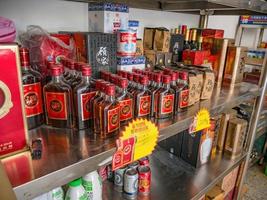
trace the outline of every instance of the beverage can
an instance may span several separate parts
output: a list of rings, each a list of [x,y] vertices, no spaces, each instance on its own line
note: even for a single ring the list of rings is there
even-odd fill
[[[134,162],[128,165],[128,168],[134,168],[136,171],[139,166],[139,162],[137,161]]]
[[[138,169],[139,174],[138,183],[138,192],[143,195],[148,195],[150,193],[151,185],[151,172],[150,167],[146,166],[140,166]]]
[[[102,181],[105,181],[107,178],[107,167],[105,166],[103,166],[99,168],[98,171],[100,178],[101,176]]]
[[[82,177],[82,184],[84,187],[86,191],[88,196],[88,200],[101,200],[102,198],[102,182],[101,182],[99,174],[98,175],[97,171],[92,171],[94,172],[91,172]]]
[[[139,160],[139,165],[142,166],[149,166],[149,159],[146,155],[146,157],[144,157],[140,159]]]
[[[120,192],[122,192],[123,187],[123,183],[124,179],[123,179],[126,168],[126,167],[118,169],[117,169],[114,174],[114,181],[115,189]]]
[[[134,56],[136,52],[136,47],[137,35],[135,30],[129,29],[127,30],[121,30],[117,32],[117,43],[118,41],[117,48],[117,55],[120,56]]]
[[[138,188],[138,173],[136,169],[134,168],[130,168],[126,170],[124,177],[124,187],[125,197],[128,199],[132,199],[136,197],[137,196]]]

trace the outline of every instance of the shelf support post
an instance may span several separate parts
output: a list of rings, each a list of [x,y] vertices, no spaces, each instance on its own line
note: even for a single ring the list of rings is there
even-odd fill
[[[199,24],[199,28],[202,28],[203,29],[208,27],[209,14],[210,15],[214,14],[214,11],[212,10],[200,10],[200,15]]]

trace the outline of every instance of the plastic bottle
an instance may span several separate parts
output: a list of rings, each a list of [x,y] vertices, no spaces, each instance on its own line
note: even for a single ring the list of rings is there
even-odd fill
[[[83,186],[82,187],[82,182],[80,177],[79,179],[77,179],[73,181],[68,184],[69,186],[69,188],[66,195],[65,200],[88,200],[88,197],[86,192]]]
[[[62,188],[63,187],[58,187],[52,190],[48,193],[48,200],[64,200],[64,192]]]
[[[86,175],[82,177],[82,182],[85,189],[88,195],[88,200],[101,200],[102,198],[102,182],[101,182],[99,174],[98,175],[97,171],[92,171],[94,172],[89,173]]]
[[[48,200],[47,196],[48,198],[48,194],[46,193],[45,193],[41,195],[32,199],[33,200]]]

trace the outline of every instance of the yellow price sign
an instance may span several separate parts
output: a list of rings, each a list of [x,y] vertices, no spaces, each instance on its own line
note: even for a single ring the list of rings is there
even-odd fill
[[[210,114],[208,110],[206,109],[201,109],[194,118],[192,123],[191,124],[189,129],[189,133],[193,133],[210,127]]]

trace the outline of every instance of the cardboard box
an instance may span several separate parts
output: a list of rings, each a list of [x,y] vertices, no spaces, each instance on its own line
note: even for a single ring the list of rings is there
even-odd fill
[[[128,28],[129,10],[128,6],[124,4],[118,4],[102,2],[103,3],[88,3],[88,11],[89,23],[88,27],[90,32],[98,32],[109,33],[113,33],[120,29],[124,30]]]
[[[231,109],[227,112],[223,113],[221,118],[220,127],[218,135],[217,150],[219,152],[223,152],[226,138],[226,134],[228,126],[228,123],[230,119],[236,118],[237,114],[237,111],[232,109]]]
[[[164,59],[165,57],[163,52],[159,52],[154,50],[145,50],[145,56],[149,64],[152,65],[153,68],[155,65],[164,65]]]
[[[205,129],[205,130],[197,132],[193,134],[189,134],[188,132],[184,132],[183,139],[181,157],[182,159],[190,164],[195,167],[199,167],[209,161],[211,153],[213,140],[212,140],[214,137],[212,132],[208,131],[208,129]]]
[[[169,52],[171,52],[173,56],[172,61],[174,63],[183,61],[182,60],[182,54],[184,46],[184,35],[180,34],[171,34],[170,41],[170,47]]]
[[[139,69],[144,70],[145,68],[145,66],[146,60],[144,56],[137,56],[133,57],[117,57],[117,70],[120,70],[132,72],[133,69]]]
[[[223,85],[225,86],[229,86],[229,85],[233,86],[237,83],[238,83],[242,82],[243,78],[244,69],[245,65],[245,61],[246,53],[247,48],[243,47],[230,47],[232,46],[228,47],[228,48],[225,66],[223,78]]]
[[[220,187],[216,186],[214,186],[206,195],[205,199],[208,200],[224,200],[224,192]]]
[[[21,73],[21,68],[20,63],[18,46],[15,44],[0,44],[0,64],[1,68],[0,79],[0,128],[1,126],[0,135],[0,157],[7,156],[19,152],[23,151],[27,149],[28,134],[27,129],[26,117],[24,108],[24,98],[22,86]]]
[[[153,48],[154,38],[155,30],[156,29],[152,28],[145,27],[144,29],[143,44],[144,50],[152,50]]]
[[[198,83],[197,76],[196,74],[189,71],[189,79],[188,77],[189,85],[189,93],[188,106],[189,106],[193,105],[196,101],[197,91],[197,87]]]
[[[162,28],[156,28],[155,31],[153,42],[153,49],[157,51],[168,52],[169,52],[170,44],[170,33],[168,29]]]
[[[184,50],[183,52],[182,59],[185,64],[190,65],[201,65],[208,62],[208,60],[207,60],[210,54],[210,52],[208,51],[198,51]]]
[[[201,100],[206,99],[210,99],[213,92],[214,87],[215,83],[215,77],[213,71],[209,70],[205,70],[203,76],[203,85],[201,93],[201,97],[200,98]]]
[[[226,135],[226,139],[225,143],[224,154],[231,158],[232,159],[234,159],[242,154],[243,150],[243,147],[247,129],[247,121],[242,119],[236,118],[229,120],[229,122]]]
[[[164,53],[164,65],[167,66],[171,66],[172,62],[172,53]]]
[[[143,41],[141,39],[137,39],[136,46],[136,56],[140,56],[144,55]]]
[[[224,36],[224,30],[220,29],[203,29],[202,32],[202,37],[218,38],[223,38]]]

